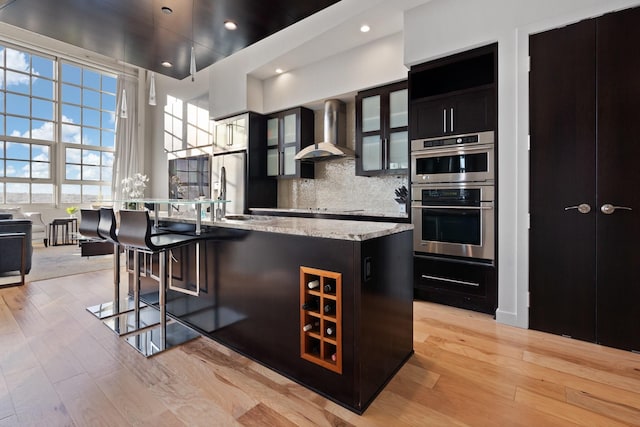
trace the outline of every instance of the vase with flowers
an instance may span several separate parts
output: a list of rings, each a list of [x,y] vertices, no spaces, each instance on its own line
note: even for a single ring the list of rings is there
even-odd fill
[[[140,173],[136,173],[131,177],[126,178],[121,181],[122,187],[122,193],[126,198],[131,199],[141,199],[144,195],[144,191],[147,183],[149,179],[146,175]],[[137,204],[135,201],[127,202],[127,208],[132,209],[137,209]]]

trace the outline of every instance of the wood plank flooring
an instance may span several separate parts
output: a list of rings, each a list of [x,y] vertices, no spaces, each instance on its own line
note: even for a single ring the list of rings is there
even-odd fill
[[[414,302],[414,355],[361,417],[266,368],[204,337],[146,360],[86,311],[85,307],[110,299],[112,275],[107,270],[45,281],[0,290],[0,426],[361,426],[607,426],[640,425],[640,355],[537,332],[499,325],[490,316],[423,302]]]

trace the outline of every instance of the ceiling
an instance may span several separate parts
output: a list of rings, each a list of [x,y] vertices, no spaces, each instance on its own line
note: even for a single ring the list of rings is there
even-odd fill
[[[189,75],[191,46],[195,46],[196,68],[200,70],[335,3],[340,0],[112,0],[0,0],[0,21],[39,34],[178,79],[183,79]],[[238,24],[238,30],[230,31],[224,28],[225,20],[232,20]],[[161,64],[164,60],[173,63],[172,68],[165,68]],[[171,14],[163,14],[162,7],[173,9]]]

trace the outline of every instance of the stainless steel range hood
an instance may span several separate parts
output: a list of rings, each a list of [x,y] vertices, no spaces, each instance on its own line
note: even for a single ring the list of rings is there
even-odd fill
[[[356,152],[346,147],[346,107],[344,103],[336,99],[326,100],[324,106],[324,141],[316,143],[305,148],[296,154],[295,160],[315,161],[331,159],[337,157],[354,157]]]

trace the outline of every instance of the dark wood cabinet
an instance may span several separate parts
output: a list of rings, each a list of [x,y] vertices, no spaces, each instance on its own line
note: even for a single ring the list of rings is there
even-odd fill
[[[356,159],[356,175],[371,176],[389,174],[406,174],[409,166],[408,115],[408,97],[407,80],[400,82],[360,92],[356,95],[356,151],[358,155]]]
[[[314,178],[315,166],[313,162],[295,160],[294,156],[303,148],[314,143],[314,115],[313,111],[303,107],[299,107],[269,115],[267,119],[267,170],[268,176],[284,178]]]
[[[494,129],[495,123],[495,103],[492,89],[481,88],[456,95],[445,96],[414,103],[411,112],[412,134],[417,138],[424,138],[435,136],[451,134],[460,134],[490,130]]]
[[[412,235],[410,230],[360,241],[334,239],[228,228],[231,234],[223,240],[203,240],[200,245],[200,270],[201,290],[198,296],[168,290],[166,306],[169,314],[216,341],[317,392],[353,411],[362,413],[413,352],[413,295],[411,283],[412,260],[410,256]],[[141,281],[141,294],[146,304],[156,304],[158,299],[158,284],[151,274],[146,274]],[[191,244],[181,256],[184,264],[182,283],[192,281],[196,276],[194,260],[196,246]],[[335,304],[327,313],[317,310],[301,311],[303,295],[304,301],[315,296],[320,304]],[[333,289],[309,289],[308,282],[317,278],[324,284],[333,284]],[[157,256],[143,268],[157,273]],[[336,326],[336,332],[329,334],[325,328]],[[312,329],[306,332],[304,326],[312,323]],[[130,279],[130,293],[134,282]]]
[[[497,45],[495,44],[413,67],[409,75],[411,139],[416,139],[491,130],[496,129],[497,81]]]
[[[427,256],[414,256],[414,293],[417,298],[491,314],[495,314],[497,307],[497,278],[495,265],[458,259],[449,259]]]
[[[640,147],[634,140],[640,132],[640,123],[635,117],[640,109],[640,56],[632,54],[640,41],[640,9],[629,9],[535,35],[530,38],[531,71],[530,76],[530,216],[530,327],[536,329],[624,349],[640,351],[640,287],[636,285],[640,272],[636,246],[640,238],[640,192],[634,190],[632,184],[640,181],[640,172],[636,159],[640,158]]]

